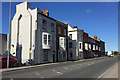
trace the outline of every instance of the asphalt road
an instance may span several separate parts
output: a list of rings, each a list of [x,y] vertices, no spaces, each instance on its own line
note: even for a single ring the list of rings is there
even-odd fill
[[[2,75],[3,78],[97,78],[99,77],[106,71],[110,68],[117,62],[118,62],[118,57],[107,57],[103,59],[101,59],[101,58],[89,60],[80,61],[76,61],[68,62],[70,61],[63,63],[50,65],[48,66],[43,66],[35,68],[26,69],[14,71],[7,72],[3,72]]]

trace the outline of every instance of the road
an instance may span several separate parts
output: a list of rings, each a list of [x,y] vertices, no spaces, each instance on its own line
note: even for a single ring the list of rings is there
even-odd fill
[[[105,57],[104,59],[100,58],[96,59],[90,59],[92,60],[87,59],[83,61],[71,61],[73,62],[69,61],[64,63],[49,65],[50,66],[44,66],[33,68],[20,70],[7,72],[3,72],[2,75],[3,78],[98,78],[109,69],[118,61],[118,57]]]

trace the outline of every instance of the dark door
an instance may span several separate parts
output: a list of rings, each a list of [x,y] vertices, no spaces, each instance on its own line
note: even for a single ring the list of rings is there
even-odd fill
[[[55,54],[53,54],[53,62],[55,62]]]

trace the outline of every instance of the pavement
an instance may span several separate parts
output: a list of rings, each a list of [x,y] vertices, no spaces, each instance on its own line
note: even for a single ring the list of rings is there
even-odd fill
[[[24,69],[5,71],[5,69],[2,73],[2,77],[5,78],[45,78],[43,79],[48,78],[89,78],[96,79],[101,78],[99,79],[105,78],[111,76],[111,74],[116,73],[116,69],[113,69],[117,67],[115,66],[117,61],[118,61],[118,58],[116,57],[99,57],[101,58],[85,59],[77,61],[70,61],[58,63],[50,63],[50,66],[49,64],[37,65],[37,67],[31,68],[22,68]],[[112,78],[116,78],[118,76],[116,75],[112,75]]]

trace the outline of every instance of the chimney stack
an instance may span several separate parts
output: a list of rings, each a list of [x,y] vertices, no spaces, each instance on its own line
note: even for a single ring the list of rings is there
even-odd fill
[[[95,34],[94,39],[98,40],[97,39],[97,36]]]
[[[74,26],[74,28],[77,28],[77,26]]]
[[[47,16],[49,16],[49,14],[48,10],[43,11],[41,12]]]

